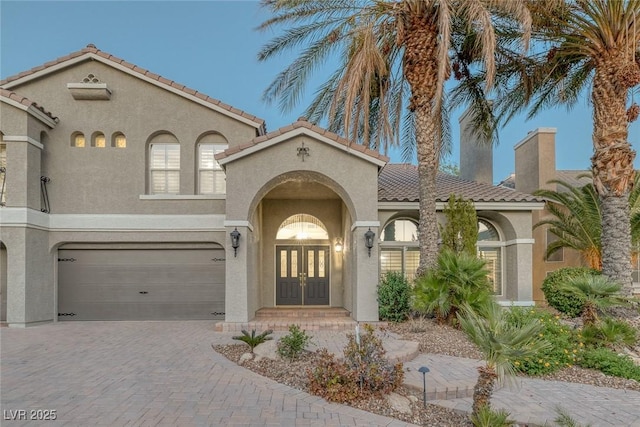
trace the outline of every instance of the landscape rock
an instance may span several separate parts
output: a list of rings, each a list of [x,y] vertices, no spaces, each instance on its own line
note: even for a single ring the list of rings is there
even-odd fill
[[[396,393],[392,392],[386,397],[389,404],[393,409],[399,412],[406,414],[411,414],[412,410],[411,403],[409,399]]]

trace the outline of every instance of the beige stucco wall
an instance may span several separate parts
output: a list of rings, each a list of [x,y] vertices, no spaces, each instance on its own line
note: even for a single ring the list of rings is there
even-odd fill
[[[60,123],[49,133],[45,171],[52,180],[48,189],[53,213],[158,213],[170,214],[225,213],[224,200],[140,200],[140,195],[144,195],[147,181],[147,144],[151,136],[159,132],[171,132],[181,143],[181,194],[193,196],[196,192],[196,140],[206,132],[219,132],[232,146],[245,143],[256,135],[255,128],[96,61],[86,61],[41,79],[28,82],[12,89],[47,108],[60,118]],[[112,90],[111,100],[74,100],[66,83],[78,83],[90,73],[94,74]],[[91,135],[97,131],[104,133],[107,141],[107,148],[90,147]],[[112,135],[117,132],[125,133],[128,147],[119,149],[110,146]],[[71,136],[76,130],[85,134],[86,148],[71,147]]]

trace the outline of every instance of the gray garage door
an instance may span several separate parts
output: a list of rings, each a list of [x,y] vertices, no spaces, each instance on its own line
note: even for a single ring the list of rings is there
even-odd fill
[[[58,302],[59,320],[169,320],[224,319],[225,265],[223,249],[60,249],[58,253]]]

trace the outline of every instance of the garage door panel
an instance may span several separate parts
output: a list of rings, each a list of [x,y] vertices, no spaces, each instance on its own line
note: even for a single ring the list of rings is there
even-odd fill
[[[151,320],[174,319],[223,319],[225,286],[224,249],[154,249],[150,250],[60,249],[58,268],[59,311],[61,320]]]

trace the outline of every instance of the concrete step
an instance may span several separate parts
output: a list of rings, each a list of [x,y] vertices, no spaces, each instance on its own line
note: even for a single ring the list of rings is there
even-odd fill
[[[338,319],[343,318],[350,319],[350,312],[343,308],[334,307],[320,308],[284,308],[278,307],[276,308],[261,308],[256,312],[254,320],[269,319],[294,318],[298,319],[323,318],[334,318]]]

